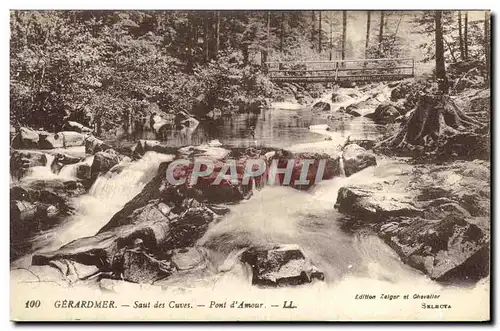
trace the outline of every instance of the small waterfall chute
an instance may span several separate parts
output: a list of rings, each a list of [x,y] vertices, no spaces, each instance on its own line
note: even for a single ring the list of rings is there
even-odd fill
[[[342,155],[340,155],[339,158],[339,168],[341,177],[346,177],[345,169],[344,164],[344,160]]]
[[[142,190],[147,183],[156,175],[160,164],[174,159],[174,155],[169,155],[153,152],[147,152],[141,159],[128,163],[120,173],[107,173],[98,177],[88,193],[73,199],[72,204],[76,213],[70,217],[61,225],[55,228],[35,239],[34,249],[42,249],[46,251],[57,249],[63,245],[79,238],[95,235],[99,229],[107,223],[113,215],[117,212],[129,201]],[[91,162],[90,157],[86,162]]]
[[[45,166],[36,166],[29,168],[29,169],[25,177],[23,177],[21,181],[45,180],[58,178],[58,175],[53,173],[51,168],[53,161],[54,163],[55,156],[48,153],[44,153],[47,160]]]
[[[111,200],[115,203],[122,205],[139,193],[147,182],[155,176],[160,163],[165,162],[172,161],[175,156],[153,152],[147,152],[141,159],[131,162],[120,171],[109,172],[98,177],[88,193],[95,197],[100,197]]]

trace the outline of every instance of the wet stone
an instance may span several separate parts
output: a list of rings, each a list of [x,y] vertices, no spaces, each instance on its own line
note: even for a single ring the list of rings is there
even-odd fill
[[[282,286],[299,285],[310,282],[314,279],[320,280],[324,280],[324,274],[316,268],[297,245],[264,245],[253,247],[243,253],[241,258],[242,262],[248,263],[251,267],[253,272],[252,285],[269,286],[273,287]]]
[[[172,269],[169,263],[157,259],[143,252],[136,249],[137,250],[126,250],[121,254],[115,256],[113,263],[113,269],[116,276],[120,276],[124,280],[137,283],[144,283],[151,284],[157,280],[167,277],[172,273]]]

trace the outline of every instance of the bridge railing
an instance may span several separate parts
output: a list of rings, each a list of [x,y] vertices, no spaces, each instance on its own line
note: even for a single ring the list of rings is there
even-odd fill
[[[385,58],[381,59],[360,59],[344,60],[322,61],[272,61],[265,63],[265,67],[271,80],[282,81],[331,81],[354,80],[386,80],[401,79],[407,77],[413,77],[415,72],[415,63],[413,58]]]

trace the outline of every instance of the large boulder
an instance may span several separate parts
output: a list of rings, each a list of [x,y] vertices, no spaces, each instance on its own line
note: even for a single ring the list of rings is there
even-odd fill
[[[174,265],[169,259],[177,254],[166,253],[181,248],[193,246],[199,240],[215,217],[213,212],[205,205],[191,198],[186,198],[184,194],[171,186],[165,191],[154,182],[146,187],[144,191],[133,199],[120,211],[94,236],[78,239],[52,252],[36,253],[32,259],[32,265],[47,265],[56,260],[66,259],[91,266],[96,266],[101,272],[111,272],[115,277],[119,277],[129,281],[151,283],[161,278],[166,277],[173,271],[184,266],[178,256]]]
[[[409,94],[413,94],[417,90],[420,88],[420,84],[417,84],[417,82],[411,80],[407,80],[401,82],[396,86],[392,89],[390,97],[392,101],[395,101],[408,97]]]
[[[185,179],[184,187],[195,189],[198,195],[198,198],[202,201],[217,203],[226,202],[234,202],[249,198],[252,194],[253,184],[258,189],[263,186],[266,176],[266,171],[260,175],[249,178],[248,182],[244,179],[247,162],[258,163],[262,164],[267,161],[263,154],[263,150],[251,148],[236,152],[220,147],[205,144],[198,146],[190,146],[179,149],[179,153],[178,157],[189,160],[187,164],[179,165],[173,169],[173,176],[177,179]],[[199,176],[195,183],[191,180],[195,165],[197,160],[202,160],[213,165],[213,170],[210,174]],[[224,175],[229,175],[229,171],[235,170],[234,178],[221,177]],[[206,165],[202,165],[203,170]],[[223,175],[220,171],[224,171]],[[221,179],[218,183],[218,178]]]
[[[312,106],[313,110],[329,111],[331,110],[331,106],[328,102],[320,101],[316,103]]]
[[[138,156],[142,156],[149,151],[153,151],[158,153],[169,154],[176,154],[177,149],[169,145],[165,142],[160,141],[156,140],[139,140],[136,145],[132,149],[133,155]]]
[[[74,131],[62,131],[54,134],[46,132],[39,132],[39,140],[38,147],[42,149],[64,148],[78,146],[85,146],[86,135],[82,133]]]
[[[22,221],[26,221],[31,220],[35,217],[37,210],[37,206],[33,203],[28,201],[22,200],[10,200],[10,211],[11,219]]]
[[[350,144],[343,148],[342,156],[345,175],[349,176],[362,170],[368,167],[376,165],[376,159],[374,154],[368,151],[356,144]]]
[[[374,122],[378,124],[382,124],[393,123],[397,117],[398,118],[401,115],[397,108],[394,106],[390,104],[380,104],[375,110],[373,117]]]
[[[111,146],[105,143],[101,140],[93,136],[88,136],[85,141],[85,153],[88,154],[95,154],[95,153],[107,150],[111,148]]]
[[[413,205],[412,200],[404,191],[395,190],[396,182],[390,191],[384,191],[384,185],[380,183],[375,184],[359,186],[346,186],[339,189],[337,200],[335,207],[341,212],[372,222],[386,221],[389,217],[400,216],[416,216],[422,214],[422,210],[417,208]]]
[[[363,113],[359,110],[359,108],[357,104],[350,104],[352,105],[348,105],[345,109],[341,108],[341,110],[347,114],[355,117],[359,117],[362,116]]]
[[[409,110],[415,107],[420,97],[421,92],[428,86],[428,82],[424,80],[416,80],[412,79],[403,81],[391,91],[390,99],[394,102],[403,99],[404,109]]]
[[[198,157],[198,158],[202,157],[213,158],[222,161],[228,157],[231,151],[223,147],[216,143],[214,145],[211,141],[210,143],[196,146],[189,146],[183,147],[178,150],[179,155],[183,158],[193,158]]]
[[[338,193],[336,207],[341,212],[350,216],[352,220],[360,220],[371,224],[371,228],[390,246],[400,255],[403,261],[429,275],[433,280],[462,281],[480,278],[488,274],[489,263],[490,203],[490,169],[486,162],[477,160],[466,162],[455,162],[444,165],[410,165],[400,162],[395,162],[379,166],[370,177],[369,182],[352,184],[341,188]]]
[[[339,87],[344,88],[353,88],[357,85],[355,81],[343,80],[342,80],[337,83]]]
[[[136,283],[147,284],[151,284],[158,280],[168,277],[172,272],[170,265],[167,261],[161,261],[137,248],[135,249],[127,249],[114,256],[113,269],[115,276],[127,281]]]
[[[18,186],[13,186],[10,190],[10,217],[11,259],[15,259],[29,252],[32,243],[29,239],[34,235],[52,228],[73,212],[72,198],[83,194],[86,192],[83,186],[76,181],[64,181],[56,179],[52,180],[39,180],[26,183],[21,182]]]
[[[81,157],[67,154],[63,153],[58,153],[54,156],[54,160],[52,163],[51,168],[52,172],[57,173],[59,173],[64,166],[75,164],[81,161],[82,159]]]
[[[47,149],[64,148],[64,139],[63,135],[45,132],[39,134],[40,139],[38,147],[41,149]]]
[[[286,169],[290,159],[293,163],[293,166],[289,185],[295,188],[303,190],[309,188],[318,182],[329,179],[341,175],[340,164],[340,157],[337,155],[331,155],[324,153],[295,152],[291,152],[283,150],[277,150],[271,160],[277,160],[277,169]],[[304,163],[306,160],[311,163],[309,165],[305,180],[309,182],[307,185],[300,182]],[[277,174],[273,183],[283,185],[285,177],[285,174]],[[321,178],[316,178],[318,173],[318,169],[323,161],[325,166],[325,167]]]
[[[348,105],[345,110],[346,113],[356,117],[365,116],[374,112],[374,110],[380,103],[383,99],[380,94],[376,94],[371,96],[364,100]]]
[[[39,137],[39,133],[36,131],[32,129],[25,127],[21,127],[20,126],[19,131],[12,141],[11,146],[13,148],[19,149],[22,148],[26,149],[31,148],[36,148],[38,147]]]
[[[122,161],[123,156],[119,154],[112,150],[108,150],[104,152],[97,152],[94,157],[93,162],[91,166],[91,176],[93,179],[97,178],[100,174],[105,173],[113,167]]]
[[[80,157],[63,153],[57,153],[55,156],[54,162],[57,162],[62,164],[63,165],[68,165],[77,163],[81,161],[83,159]]]
[[[57,133],[57,135],[61,135],[63,137],[64,147],[84,146],[85,145],[86,135],[82,133],[73,131],[65,131]]]
[[[439,221],[416,218],[405,218],[399,221],[383,225],[380,230],[380,235],[402,258],[405,262],[428,275],[432,279],[441,281],[460,280],[479,280],[489,274],[489,231],[476,224],[481,224],[477,220],[458,216],[451,214]],[[487,224],[488,220],[482,222]]]
[[[352,97],[348,95],[344,94],[333,93],[331,98],[332,102],[337,103],[343,103],[352,100]]]
[[[68,203],[71,198],[84,194],[85,190],[79,181],[73,180],[51,179],[47,180],[36,180],[25,183],[20,183],[19,185],[11,187],[10,195],[11,200],[25,200],[33,203],[40,202],[51,204],[68,204],[67,210],[71,209]]]
[[[29,168],[40,166],[45,166],[48,161],[46,154],[36,151],[24,151],[12,150],[10,156],[10,174],[16,178],[20,178],[24,176],[28,172]]]
[[[64,124],[63,129],[63,130],[68,131],[72,131],[82,133],[91,133],[94,131],[93,130],[77,122],[73,121],[68,121]]]
[[[91,165],[84,163],[77,165],[76,173],[76,177],[84,181],[92,180],[91,179],[92,176]]]
[[[119,251],[116,242],[116,235],[113,233],[104,233],[93,236],[81,238],[66,244],[56,251],[39,253],[33,255],[31,264],[37,266],[50,265],[51,261],[63,259],[67,259],[87,265],[94,265],[101,271],[107,272],[112,271],[112,262],[115,255]]]
[[[249,264],[252,269],[252,284],[260,286],[268,286],[272,287],[281,286],[300,285],[305,283],[309,283],[313,280],[324,280],[324,274],[316,268],[297,245],[268,244],[251,248],[244,252],[241,257],[242,262]]]

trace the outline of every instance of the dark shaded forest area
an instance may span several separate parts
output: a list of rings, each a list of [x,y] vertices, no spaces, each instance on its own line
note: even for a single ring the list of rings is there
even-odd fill
[[[443,11],[439,30],[443,36],[437,45],[434,37],[435,19],[433,12],[411,13],[384,11],[374,12],[271,11],[11,11],[11,38],[10,121],[14,127],[24,126],[58,132],[67,120],[77,121],[92,128],[97,136],[105,134],[117,136],[128,135],[152,125],[152,116],[184,112],[202,117],[214,109],[225,114],[265,107],[280,90],[264,75],[262,63],[269,60],[296,60],[362,58],[386,58],[408,56],[416,46],[408,39],[409,35],[421,35],[422,62],[437,60],[436,76],[444,82],[444,61],[467,63],[464,68],[476,68],[481,76],[488,77],[486,68],[489,40],[481,22],[468,22],[467,13]],[[361,42],[352,40],[355,33],[346,27],[360,15],[366,15],[366,35]],[[406,20],[411,22],[413,30],[406,34],[402,32]],[[324,87],[317,84],[305,86],[310,90],[319,90]]]

